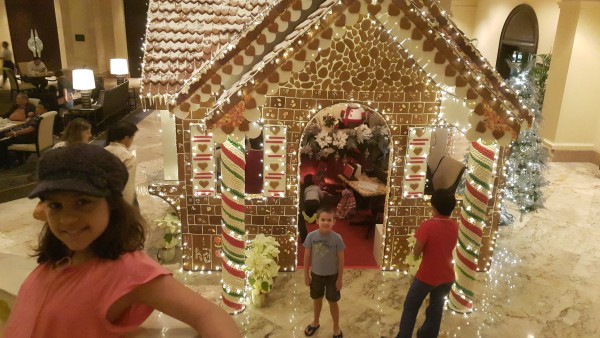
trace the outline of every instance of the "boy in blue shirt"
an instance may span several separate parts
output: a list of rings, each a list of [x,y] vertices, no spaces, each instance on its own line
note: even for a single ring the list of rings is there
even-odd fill
[[[320,326],[319,321],[324,295],[329,304],[333,322],[334,338],[342,338],[343,334],[339,327],[339,309],[338,302],[341,297],[340,291],[342,287],[342,283],[344,263],[344,253],[345,245],[340,235],[332,230],[335,220],[335,211],[330,208],[322,208],[317,211],[317,219],[318,229],[309,233],[303,245],[305,248],[304,260],[305,268],[305,284],[310,287],[310,296],[313,300],[314,318],[312,323],[308,325],[304,331],[305,336],[312,336]]]

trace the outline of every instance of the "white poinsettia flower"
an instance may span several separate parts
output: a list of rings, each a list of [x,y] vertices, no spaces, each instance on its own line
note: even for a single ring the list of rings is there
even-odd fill
[[[345,147],[348,137],[348,135],[347,134],[343,132],[338,130],[333,136],[333,144],[335,147],[339,149],[343,149]]]
[[[373,135],[371,130],[366,124],[362,124],[361,126],[355,127],[358,143],[363,143],[371,139]]]
[[[408,265],[408,271],[407,271],[410,276],[415,276],[419,268],[421,262],[421,258],[417,259],[415,257],[412,253],[414,246],[416,242],[416,238],[414,236],[414,232],[415,231],[411,232],[407,240],[408,244],[408,249],[409,253],[404,260],[404,263]]]
[[[273,284],[273,278],[278,275],[279,267],[276,260],[280,252],[278,248],[280,244],[273,236],[266,236],[259,234],[249,244],[246,251],[246,265],[245,269],[248,273],[249,281],[253,294],[266,293],[271,291]]]
[[[272,277],[277,276],[279,268],[280,267],[276,264],[271,264],[267,269],[267,274]]]
[[[275,258],[278,257],[279,252],[280,252],[278,248],[273,246],[269,246],[264,250],[264,254],[269,257],[271,258]]]
[[[167,249],[172,248],[180,244],[179,238],[181,233],[180,229],[181,225],[179,217],[174,213],[167,213],[161,218],[153,220],[159,230],[163,230],[162,241],[162,247]]]
[[[327,141],[328,136],[328,132],[323,130],[316,135],[316,140],[320,147],[323,148],[327,147],[330,142]]]
[[[332,148],[327,147],[318,152],[316,158],[318,159],[322,158],[326,158],[335,152],[336,151]]]
[[[381,129],[381,134],[385,136],[388,136],[389,134],[389,130],[386,126],[382,126]]]

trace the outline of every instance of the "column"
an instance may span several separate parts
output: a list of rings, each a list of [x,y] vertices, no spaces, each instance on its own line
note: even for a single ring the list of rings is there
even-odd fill
[[[600,58],[600,0],[566,0],[559,2],[560,12],[556,37],[554,43],[552,59],[542,114],[544,120],[542,125],[541,134],[547,147],[552,151],[552,161],[580,161],[600,164],[600,116],[597,112],[598,103],[597,98],[600,91],[600,68],[597,63]]]

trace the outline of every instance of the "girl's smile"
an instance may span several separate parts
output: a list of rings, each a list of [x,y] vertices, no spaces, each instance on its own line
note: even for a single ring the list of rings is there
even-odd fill
[[[59,191],[48,194],[44,200],[47,205],[46,214],[49,227],[53,234],[72,251],[85,251],[106,229],[108,225],[110,214],[110,210],[106,199],[74,192]]]

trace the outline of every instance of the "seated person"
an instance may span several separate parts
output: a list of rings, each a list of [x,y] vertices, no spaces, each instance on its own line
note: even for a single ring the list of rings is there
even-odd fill
[[[318,186],[313,183],[313,174],[309,174],[304,177],[304,183],[301,187],[301,194],[300,209],[298,221],[298,230],[300,237],[300,242],[303,243],[308,233],[306,225],[308,223],[310,224],[315,222],[317,217],[316,214],[320,206],[320,201],[324,194],[322,190]]]
[[[7,112],[3,114],[2,118],[7,118],[12,121],[25,121],[29,118],[33,116],[36,109],[36,107],[28,101],[29,99],[27,95],[20,92],[16,97],[15,104]]]
[[[37,130],[41,119],[41,115],[47,111],[45,104],[40,102],[36,108],[33,116],[29,118],[27,122],[5,133],[6,138],[0,141],[0,165],[7,168],[9,165],[7,147],[13,144],[30,143],[35,143],[37,139]]]
[[[39,89],[44,88],[48,85],[48,81],[43,77],[37,77],[37,75],[43,75],[47,73],[47,69],[45,65],[38,56],[35,56],[32,61],[27,64],[27,73],[22,78],[23,81],[28,82],[34,85]]]
[[[320,200],[324,197],[324,193],[319,186],[313,183],[313,175],[309,174],[304,177],[303,205],[303,212],[302,212],[304,220],[309,223],[314,223],[316,220],[316,213],[320,206]]]
[[[57,78],[58,90],[57,96],[59,105],[67,109],[72,109],[74,105],[74,100],[73,95],[74,91],[71,76],[71,72],[64,70],[55,72]]]
[[[38,56],[34,56],[33,61],[30,61],[27,65],[27,74],[25,75],[33,75],[44,74],[48,71],[45,65]]]
[[[68,146],[73,144],[82,143],[89,143],[92,137],[91,124],[86,120],[82,118],[76,118],[69,123],[66,127],[60,141],[54,145],[53,149]]]
[[[92,91],[91,96],[92,102],[96,103],[98,100],[102,91],[105,90],[104,83],[102,76],[95,75],[95,87]]]

